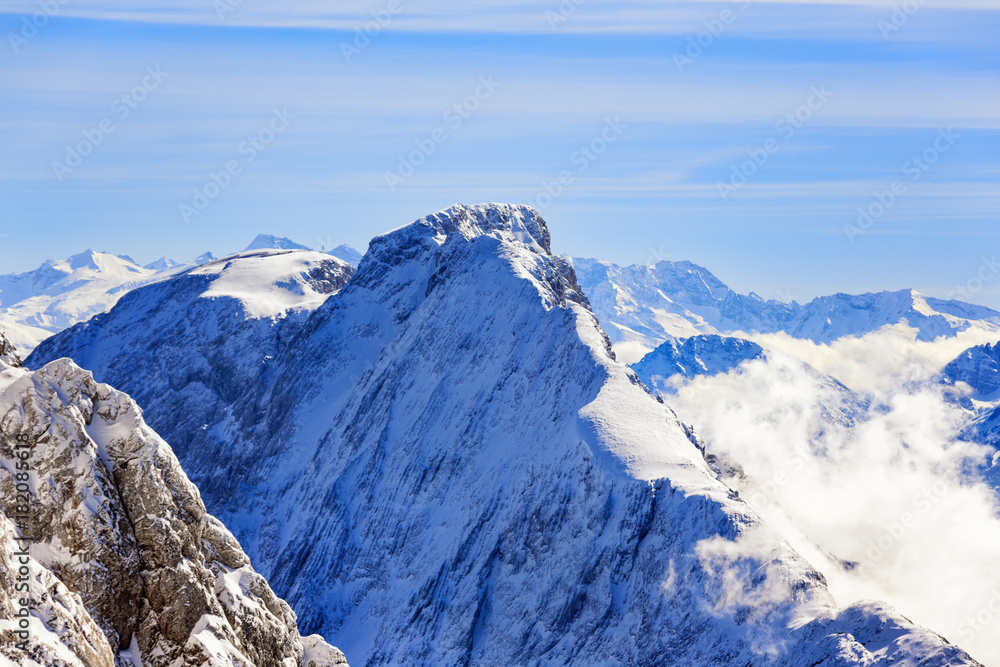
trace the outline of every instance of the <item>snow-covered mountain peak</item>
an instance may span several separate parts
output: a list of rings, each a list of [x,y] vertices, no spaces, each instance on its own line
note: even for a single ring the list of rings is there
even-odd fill
[[[909,289],[852,295],[841,293],[816,298],[804,304],[765,299],[755,293],[739,294],[728,287],[706,269],[690,262],[660,262],[653,266],[619,266],[590,259],[573,258],[582,285],[618,352],[625,360],[636,361],[669,338],[686,338],[702,334],[730,334],[745,337],[750,334],[782,332],[794,337],[825,344],[847,336],[861,336],[886,327],[908,332],[919,341],[932,341],[939,337],[952,337],[971,328],[1000,332],[1000,313],[982,306],[933,298]]]
[[[243,252],[196,267],[189,272],[192,276],[209,276],[212,282],[210,287],[200,295],[204,298],[229,297],[237,299],[243,304],[249,316],[257,318],[278,317],[292,310],[312,310],[319,306],[328,296],[341,288],[353,272],[353,267],[338,258],[309,250],[277,250],[263,249]]]
[[[162,257],[144,266],[143,268],[155,271],[160,271],[178,266],[181,264],[163,255]]]
[[[684,378],[690,379],[700,375],[712,375],[729,372],[745,361],[761,358],[765,352],[760,346],[753,342],[738,338],[724,337],[717,335],[702,335],[681,339],[672,339],[665,342],[631,366],[650,388],[660,391],[667,391],[669,387],[668,379],[678,375]]]
[[[264,249],[288,249],[311,250],[306,246],[296,243],[285,237],[278,237],[273,235],[263,234],[258,234],[248,246],[244,250],[244,252],[248,251]]]
[[[423,281],[425,296],[456,270],[498,262],[512,265],[517,275],[527,280],[537,288],[547,306],[560,305],[570,301],[589,306],[570,262],[551,253],[549,232],[543,218],[529,206],[490,203],[477,205],[456,205],[374,238],[352,282],[355,286],[383,290],[394,296],[414,281]],[[393,289],[386,289],[391,282],[397,286]]]
[[[429,225],[443,237],[458,233],[470,240],[480,236],[492,236],[502,240],[516,240],[536,251],[547,255],[551,254],[550,235],[545,222],[533,208],[523,205],[488,203],[476,205],[467,205],[457,204],[447,209],[420,219],[414,225]]]
[[[326,250],[327,253],[345,261],[354,266],[357,266],[363,256],[363,255],[351,246],[347,244],[342,244],[330,250]]]
[[[536,213],[522,206],[456,206],[376,238],[350,281],[306,318],[251,322],[231,300],[199,298],[221,275],[185,275],[135,292],[106,315],[60,334],[36,350],[28,365],[69,356],[133,389],[147,419],[170,438],[210,508],[225,517],[281,595],[291,600],[306,631],[336,631],[339,643],[370,666],[407,664],[560,665],[664,664],[867,665],[915,665],[932,654],[943,665],[973,665],[961,651],[915,629],[898,636],[881,633],[899,617],[866,608],[835,609],[821,575],[760,521],[753,509],[720,481],[688,427],[608,353],[606,337],[578,288],[571,265],[550,253],[548,231]]]

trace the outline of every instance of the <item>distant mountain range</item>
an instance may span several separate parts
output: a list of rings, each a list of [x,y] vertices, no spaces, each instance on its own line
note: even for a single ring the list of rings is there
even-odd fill
[[[742,295],[733,291],[706,269],[690,262],[660,262],[654,266],[619,266],[598,260],[573,258],[572,262],[582,287],[615,347],[625,361],[635,361],[668,339],[710,334],[738,336],[753,333],[784,333],[794,337],[825,343],[847,336],[858,336],[887,327],[904,327],[912,330],[917,340],[930,341],[975,327],[1000,333],[1000,313],[989,308],[957,301],[932,298],[911,290],[854,295],[840,294],[817,298],[804,305],[762,299],[757,294]]]
[[[208,252],[184,263],[163,257],[142,267],[127,256],[86,250],[65,260],[49,260],[36,270],[18,274],[0,275],[0,327],[23,354],[27,354],[40,342],[51,335],[109,309],[126,293],[140,286],[156,282],[217,259],[212,253]],[[286,238],[261,234],[245,250],[274,249],[309,249]],[[342,245],[327,253],[355,266],[362,256],[350,246]]]

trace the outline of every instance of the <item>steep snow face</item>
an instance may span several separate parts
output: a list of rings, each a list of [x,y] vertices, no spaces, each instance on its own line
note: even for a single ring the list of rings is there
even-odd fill
[[[189,482],[169,447],[143,422],[138,406],[126,395],[94,382],[91,375],[65,358],[32,372],[10,366],[0,359],[0,556],[0,605],[4,612],[0,625],[0,654],[12,665],[77,665],[90,667],[191,665],[281,667],[316,665],[345,664],[343,655],[314,636],[303,645],[292,610],[270,590],[228,530],[206,511],[196,488]],[[29,607],[28,629],[22,636],[19,612]],[[28,591],[15,592],[18,581],[28,583]]]
[[[763,354],[763,349],[755,343],[737,338],[730,338],[714,335],[708,335],[676,340],[668,340],[631,367],[646,384],[660,393],[669,393],[672,385],[671,378],[688,379],[701,375],[712,375],[729,372],[745,361],[760,358]]]
[[[426,664],[651,665],[655,664],[856,665],[975,665],[962,651],[877,604],[836,609],[821,576],[769,530],[706,462],[696,437],[614,357],[568,262],[551,254],[548,230],[538,214],[523,206],[456,206],[374,239],[350,282],[313,312],[289,345],[280,349],[262,383],[228,397],[218,437],[182,453],[184,464],[201,470],[207,505],[226,519],[274,585],[298,610],[303,628],[333,632],[352,658],[367,665]],[[169,368],[122,358],[134,368],[133,384],[164,386]],[[241,355],[246,348],[202,344],[220,359]],[[96,320],[92,338],[66,351],[99,345],[107,320]],[[126,349],[150,330],[136,326],[119,347]],[[177,414],[155,416],[147,414],[176,429]],[[173,338],[170,328],[157,328],[161,345]]]
[[[947,365],[941,372],[941,381],[956,388],[952,396],[969,414],[970,423],[965,432],[966,437],[992,447],[996,451],[984,472],[988,480],[1000,495],[1000,343],[972,346]]]
[[[944,380],[952,385],[961,382],[967,384],[979,398],[995,398],[1000,390],[1000,343],[993,345],[987,344],[970,348],[946,366],[942,372]]]
[[[97,379],[128,389],[144,409],[150,425],[168,439],[183,462],[190,448],[213,450],[231,441],[224,427],[228,415],[237,421],[253,420],[257,397],[248,402],[239,399],[245,394],[255,397],[264,390],[274,357],[299,332],[309,312],[342,287],[354,272],[350,265],[324,254],[308,251],[267,250],[246,252],[197,267],[173,278],[130,292],[108,313],[78,325],[42,343],[26,361],[31,369],[62,357],[70,357],[93,372]],[[186,469],[199,486],[206,484],[208,475],[226,478],[235,485],[240,479],[208,459]]]
[[[296,243],[285,237],[278,237],[271,235],[259,234],[254,239],[244,250],[244,252],[249,251],[265,249],[288,249],[311,250],[306,246]]]
[[[20,274],[0,275],[0,326],[23,353],[28,353],[42,340],[57,332],[109,309],[127,292],[136,287],[163,279],[189,266],[176,264],[165,260],[142,268],[128,258],[88,250],[65,260],[45,262],[38,270]]]
[[[858,295],[839,294],[818,298],[804,305],[765,300],[755,294],[740,295],[730,289],[706,269],[688,262],[661,262],[653,266],[620,267],[606,262],[573,258],[573,262],[585,292],[591,297],[594,310],[625,360],[634,361],[669,338],[685,338],[699,334],[784,332],[795,337],[821,342],[829,342],[846,336],[861,335],[889,326],[903,326],[913,329],[918,340],[931,341],[940,336],[952,336],[973,326],[1000,332],[1000,313],[985,307],[927,297],[911,290]]]

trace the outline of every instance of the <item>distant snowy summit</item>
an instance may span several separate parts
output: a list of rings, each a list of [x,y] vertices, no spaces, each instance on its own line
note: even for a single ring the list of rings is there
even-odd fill
[[[0,326],[23,354],[28,354],[42,341],[51,335],[109,309],[125,294],[134,289],[218,260],[216,254],[206,252],[186,262],[179,262],[164,256],[142,267],[128,256],[87,250],[64,260],[49,260],[33,271],[17,274],[0,275]],[[286,238],[259,234],[243,252],[257,250],[310,250]],[[342,245],[327,253],[355,267],[362,256],[348,245]]]
[[[912,290],[855,295],[839,294],[817,298],[804,305],[764,299],[753,293],[746,295],[736,293],[705,268],[687,261],[658,263],[654,266],[619,266],[600,260],[573,258],[574,267],[595,311],[615,346],[626,361],[634,361],[667,340],[706,334],[732,335],[782,332],[794,337],[825,343],[847,336],[859,336],[887,327],[906,328],[917,340],[931,341],[941,336],[952,336],[971,327],[979,327],[1000,333],[1000,312],[981,306],[929,297]]]
[[[670,380],[676,376],[687,379],[703,375],[712,375],[729,372],[745,361],[762,358],[764,351],[758,344],[743,339],[713,335],[700,335],[682,339],[669,339],[641,359],[638,363],[632,364],[632,368],[648,386],[662,393],[668,393],[672,384]]]
[[[363,255],[352,247],[346,244],[342,244],[331,250],[326,251],[327,253],[345,261],[356,267],[361,260]]]
[[[89,250],[62,260],[51,260],[44,263],[36,270],[19,274],[0,275],[0,326],[6,330],[9,337],[22,351],[29,352],[43,339],[69,326],[110,308],[124,294],[138,286],[162,279],[186,267],[163,259],[148,267],[141,267],[127,257]]]
[[[273,235],[259,234],[253,240],[244,250],[244,252],[253,250],[268,249],[289,249],[312,250],[306,246],[296,243],[285,237],[277,237]]]
[[[294,249],[311,250],[306,246],[299,244],[285,237],[278,237],[273,235],[259,234],[243,251],[263,249]],[[346,243],[329,250],[320,248],[320,251],[338,258],[356,267],[363,255]]]

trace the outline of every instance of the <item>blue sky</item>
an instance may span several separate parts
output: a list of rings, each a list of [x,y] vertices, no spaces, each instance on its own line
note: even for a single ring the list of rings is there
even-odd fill
[[[259,232],[282,235],[312,246],[349,243],[363,250],[370,237],[457,202],[507,201],[537,204],[551,228],[556,252],[599,257],[623,264],[686,258],[706,266],[737,290],[802,301],[820,294],[912,288],[937,296],[952,295],[1000,256],[1000,0],[804,2],[617,2],[593,0],[481,2],[384,0],[340,3],[182,0],[169,4],[47,0],[52,17],[40,19],[41,4],[21,0],[0,5],[0,272],[23,271],[88,248],[128,254],[144,264],[164,254],[182,261],[208,250],[221,254],[241,249]],[[1000,309],[1000,274],[964,297]],[[859,233],[858,208],[876,213]],[[67,148],[87,152],[74,167]]]

